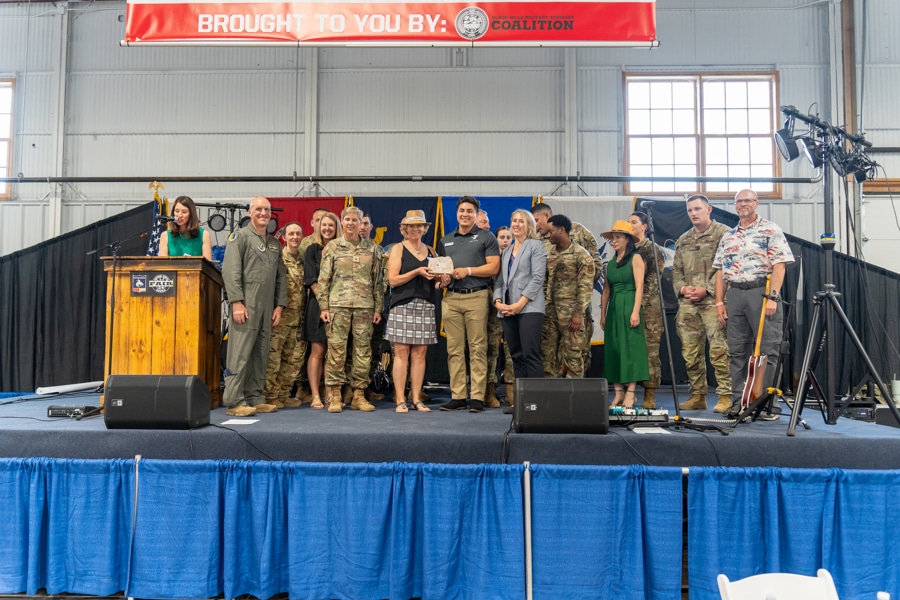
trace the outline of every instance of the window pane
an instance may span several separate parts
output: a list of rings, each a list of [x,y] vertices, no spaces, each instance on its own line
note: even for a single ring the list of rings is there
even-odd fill
[[[728,160],[727,142],[725,138],[707,138],[705,147],[706,157],[706,161],[708,165],[723,165],[727,164]]]
[[[725,108],[725,93],[724,82],[718,81],[714,81],[712,82],[705,82],[703,86],[703,106],[706,108]]]
[[[655,110],[651,110],[651,117],[650,126],[652,134],[667,135],[672,133],[672,111],[659,109]]]
[[[652,161],[650,138],[629,138],[629,161],[631,165],[635,165],[639,164],[644,165],[650,165]]]
[[[651,133],[650,122],[650,110],[629,110],[628,113],[629,117],[628,126],[628,131],[630,135],[646,135]]]
[[[665,165],[669,168],[674,162],[674,146],[672,138],[654,138],[652,144],[652,149],[653,163],[656,165]]]
[[[771,84],[767,81],[754,81],[747,84],[748,107],[771,109],[772,101]]]
[[[0,138],[5,138],[11,135],[11,131],[10,124],[11,114],[4,114],[0,113]]]
[[[696,142],[695,138],[674,138],[674,150],[675,164],[684,165],[690,165],[696,169],[697,157],[696,147]]]
[[[734,81],[725,82],[725,90],[726,108],[747,108],[747,90],[746,83],[742,81],[738,82]]]
[[[704,116],[704,133],[708,135],[721,135],[726,133],[725,122],[725,111],[717,109],[715,110],[705,110],[703,114]]]
[[[750,177],[750,169],[749,165],[732,163],[728,169],[729,173],[729,177]],[[739,184],[731,184],[730,187],[737,190],[744,187],[749,187],[749,183],[739,183]],[[738,187],[734,186],[738,185]]]
[[[641,166],[635,166],[630,169],[629,176],[642,177],[648,177],[652,176],[652,168],[648,165],[643,165]],[[645,191],[651,191],[653,186],[647,181],[633,181],[629,184],[632,191],[636,191],[640,190]]]
[[[708,166],[706,170],[706,175],[710,177],[728,177],[728,171],[727,166],[715,165],[717,166]],[[728,191],[728,185],[730,184],[724,183],[711,182],[706,184],[707,191],[712,192],[724,192]]]
[[[694,82],[674,82],[672,85],[672,106],[675,108],[690,109],[695,109],[695,100],[696,94]]]
[[[755,165],[767,165],[771,172],[774,159],[775,158],[773,153],[774,143],[771,139],[760,137],[750,138],[750,162]]]
[[[627,100],[629,108],[649,108],[649,82],[629,82],[628,87],[628,96]]]
[[[749,138],[728,138],[728,162],[733,165],[738,164],[745,165],[749,165],[750,161],[749,146]]]
[[[772,132],[772,119],[770,111],[767,109],[750,109],[747,114],[749,127],[748,132],[752,134],[763,134]]]
[[[696,166],[678,165],[675,168],[675,177],[696,177],[697,173]],[[697,190],[697,182],[676,182],[674,185],[674,190],[678,192],[692,192]]]
[[[726,110],[726,130],[728,134],[744,134],[748,133],[747,115],[746,111],[740,110]]]
[[[650,84],[650,102],[651,108],[671,108],[672,104],[671,83],[667,81],[655,82]]]
[[[12,108],[12,91],[11,87],[7,86],[0,86],[0,113],[10,113]]]
[[[693,135],[695,132],[695,114],[693,110],[680,109],[672,111],[673,119],[673,133],[676,134]]]

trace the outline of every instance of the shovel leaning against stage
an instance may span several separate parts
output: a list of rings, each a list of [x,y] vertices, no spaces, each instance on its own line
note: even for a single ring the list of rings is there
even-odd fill
[[[753,402],[761,396],[763,392],[763,382],[767,360],[767,356],[760,353],[761,347],[761,342],[765,320],[767,299],[770,293],[771,276],[767,276],[766,282],[765,293],[762,303],[762,307],[755,348],[753,356],[749,360],[747,377],[741,399],[741,409],[743,410],[750,406]]]

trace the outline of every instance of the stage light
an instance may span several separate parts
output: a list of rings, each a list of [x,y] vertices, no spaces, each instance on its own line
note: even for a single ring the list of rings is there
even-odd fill
[[[817,169],[822,167],[824,164],[824,148],[814,140],[810,138],[800,138],[800,146],[812,167]]]
[[[278,229],[278,220],[276,215],[273,213],[267,225],[267,233],[273,236]]]
[[[239,228],[243,228],[247,226],[250,223],[251,219],[248,215],[244,215],[246,216],[241,217],[238,224]]]
[[[209,217],[207,224],[210,230],[214,232],[219,232],[224,230],[226,226],[226,219],[224,215],[220,213],[215,213]]]
[[[797,143],[797,139],[793,135],[793,119],[788,119],[785,123],[785,127],[779,130],[774,133],[774,140],[779,151],[783,158],[789,162],[795,160],[799,155],[799,151]]]

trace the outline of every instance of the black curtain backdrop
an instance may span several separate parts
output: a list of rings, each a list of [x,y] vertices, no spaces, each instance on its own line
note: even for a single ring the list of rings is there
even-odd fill
[[[106,276],[100,256],[112,256],[108,249],[88,257],[87,252],[115,241],[124,241],[118,256],[140,256],[146,254],[149,237],[140,237],[124,242],[129,237],[144,231],[152,225],[153,202],[147,204],[26,249],[0,257],[0,392],[31,392],[38,387],[102,380],[105,350]]]

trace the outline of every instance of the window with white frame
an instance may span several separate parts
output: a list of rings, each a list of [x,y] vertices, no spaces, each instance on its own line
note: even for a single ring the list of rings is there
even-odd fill
[[[708,183],[669,181],[664,178],[718,177],[776,178],[780,172],[773,140],[777,114],[777,73],[715,74],[625,74],[624,80],[625,138],[625,174],[629,176],[663,178],[659,181],[633,181],[625,184],[625,194],[676,194],[701,192],[714,197],[725,197],[749,186],[762,197],[780,197],[780,185],[775,183],[719,182]]]
[[[13,128],[13,121],[12,116],[14,92],[14,79],[0,79],[0,177],[8,177],[11,167]],[[0,199],[9,199],[11,187],[8,183],[0,183]]]

